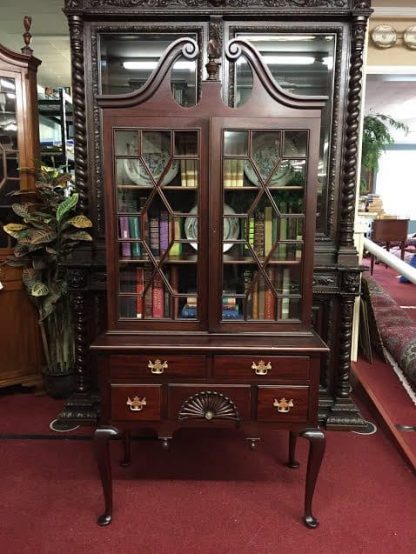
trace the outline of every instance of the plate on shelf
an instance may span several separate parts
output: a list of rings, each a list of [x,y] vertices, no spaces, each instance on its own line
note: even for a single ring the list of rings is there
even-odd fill
[[[261,175],[265,175],[269,176],[276,164],[276,152],[275,137],[270,134],[256,136],[253,141],[253,159]],[[294,174],[292,166],[289,160],[283,160],[277,170],[269,181],[269,186],[284,186],[289,183]],[[254,184],[259,186],[259,181],[256,173],[251,163],[247,161],[244,168],[244,172],[249,180]],[[289,154],[294,157],[297,153],[296,147],[291,143],[289,145]]]
[[[226,217],[223,221],[223,240],[237,240],[239,235],[240,228],[239,223],[239,219],[236,217]],[[198,234],[198,218],[190,216],[185,219],[184,229],[186,238],[191,241],[196,241]],[[224,203],[224,215],[232,215],[236,213],[231,207]],[[223,243],[223,252],[225,252],[232,248],[233,243]],[[197,242],[190,242],[191,246],[197,251],[198,246]],[[194,206],[189,213],[193,214],[197,213],[198,207]]]
[[[154,179],[157,183],[171,157],[169,152],[170,144],[170,137],[159,133],[146,133],[146,141],[147,147],[151,146],[152,142],[157,146],[154,153],[143,153],[141,157],[144,160]],[[140,160],[128,159],[124,159],[124,168],[127,175],[131,181],[138,185],[145,186],[152,186],[153,182],[151,178],[148,174],[143,164]],[[173,160],[167,172],[162,181],[162,185],[169,184],[177,174],[179,169],[179,160]],[[137,152],[137,145],[131,143],[128,147],[128,151]]]

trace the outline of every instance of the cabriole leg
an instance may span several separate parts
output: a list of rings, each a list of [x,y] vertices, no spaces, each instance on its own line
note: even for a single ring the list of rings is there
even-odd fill
[[[310,442],[309,449],[307,468],[305,492],[304,517],[304,523],[310,528],[316,528],[319,523],[312,513],[312,504],[315,487],[325,449],[325,435],[320,429],[307,429],[299,434]]]
[[[290,431],[289,434],[289,455],[288,464],[287,462],[288,467],[295,469],[299,468],[299,463],[296,459],[296,448],[297,438],[299,433],[295,431]]]
[[[119,435],[119,431],[113,427],[98,427],[94,434],[94,446],[96,459],[102,484],[105,503],[105,508],[104,513],[97,520],[97,524],[101,526],[105,526],[110,524],[112,519],[112,482],[111,467],[109,443],[109,439]]]
[[[121,466],[126,467],[130,465],[131,459],[131,432],[128,430],[123,432],[122,438],[123,446],[123,458],[120,463]]]

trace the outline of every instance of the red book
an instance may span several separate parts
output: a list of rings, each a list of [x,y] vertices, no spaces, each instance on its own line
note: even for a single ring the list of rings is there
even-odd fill
[[[136,300],[136,316],[139,320],[143,318],[143,303],[144,281],[144,272],[143,268],[138,267],[136,270],[136,291],[137,295]]]
[[[152,297],[152,318],[164,318],[164,291],[163,282],[161,277],[158,273],[154,278],[153,282]]]

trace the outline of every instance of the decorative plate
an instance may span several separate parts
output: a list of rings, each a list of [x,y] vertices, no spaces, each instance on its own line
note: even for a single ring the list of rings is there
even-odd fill
[[[147,144],[159,144],[160,153],[155,146],[155,153],[143,153],[141,157],[146,164],[156,183],[160,178],[171,157],[169,152],[170,144],[170,139],[165,135],[158,133],[146,133],[146,140]],[[132,182],[142,186],[152,186],[153,182],[151,178],[148,174],[141,160],[124,159],[124,168],[127,175]],[[172,160],[171,164],[163,179],[161,184],[165,185],[171,182],[178,172],[179,168],[179,160]],[[131,144],[128,148],[135,152],[137,151],[137,145]],[[163,143],[160,149],[160,142]]]
[[[252,158],[256,165],[260,173],[265,180],[270,176],[277,161],[275,139],[273,135],[269,134],[255,136],[253,143],[253,154]],[[269,186],[283,186],[289,183],[294,174],[292,166],[289,160],[283,160],[269,182]],[[259,181],[256,173],[251,163],[247,161],[244,168],[244,171],[248,179],[254,184],[259,186]],[[289,146],[290,155],[296,155],[297,151],[293,144]]]
[[[384,24],[380,24],[375,27],[371,32],[371,37],[375,45],[381,48],[389,48],[395,45],[397,41],[397,34],[394,28],[390,25]]]
[[[404,31],[403,36],[403,40],[406,45],[409,49],[416,49],[416,25],[414,25],[409,27]]]
[[[237,240],[240,232],[239,219],[236,217],[224,217],[223,222],[223,240],[230,241]],[[191,241],[196,241],[198,234],[198,218],[190,216],[185,219],[184,229],[186,238]],[[232,215],[236,212],[229,206],[224,203],[224,215]],[[223,252],[228,251],[233,245],[233,243],[229,242],[223,244]],[[191,246],[197,251],[198,246],[197,242],[190,242]],[[189,213],[193,214],[197,213],[198,207],[194,206]]]

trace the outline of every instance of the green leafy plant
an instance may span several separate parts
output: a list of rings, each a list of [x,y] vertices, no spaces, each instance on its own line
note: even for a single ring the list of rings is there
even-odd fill
[[[395,120],[391,116],[378,113],[365,115],[364,119],[362,143],[361,176],[360,190],[363,193],[371,192],[371,187],[374,176],[377,172],[381,155],[385,150],[386,146],[394,144],[395,141],[391,133],[391,129],[400,130],[406,133],[409,131],[408,126],[402,122]]]
[[[75,214],[80,195],[74,190],[70,175],[64,174],[57,169],[41,166],[34,191],[17,193],[24,196],[24,201],[12,205],[13,212],[21,219],[20,223],[8,223],[2,229],[16,240],[12,255],[6,257],[5,264],[23,268],[22,279],[29,297],[37,308],[46,363],[45,373],[51,375],[72,373],[74,360],[74,345],[70,301],[68,290],[68,272],[65,262],[75,247],[84,241],[92,241],[92,237],[85,229],[92,227],[92,221],[84,215]]]

